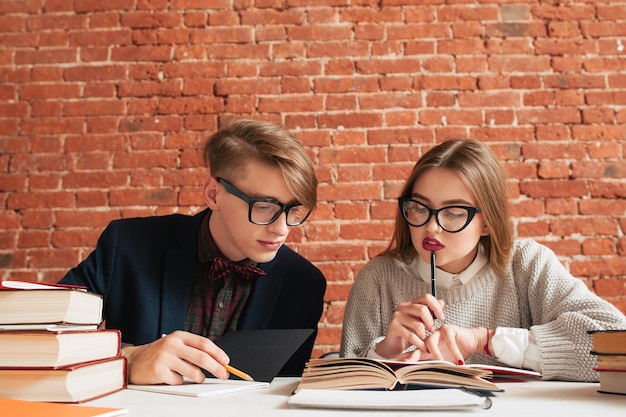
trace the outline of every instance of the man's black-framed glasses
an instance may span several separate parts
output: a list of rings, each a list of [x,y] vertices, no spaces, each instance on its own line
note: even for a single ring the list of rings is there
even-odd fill
[[[397,198],[401,211],[404,218],[411,226],[420,227],[428,223],[433,215],[438,225],[444,230],[451,233],[456,233],[461,231],[469,225],[476,213],[481,212],[480,208],[465,206],[448,206],[435,210],[415,200],[406,197]]]
[[[222,178],[216,178],[225,188],[227,192],[239,198],[248,204],[249,208],[248,213],[248,218],[249,222],[259,225],[267,225],[273,223],[284,211],[286,214],[286,222],[288,226],[297,226],[303,223],[311,213],[311,209],[307,208],[300,203],[283,204],[273,199],[264,197],[251,197],[246,194]]]

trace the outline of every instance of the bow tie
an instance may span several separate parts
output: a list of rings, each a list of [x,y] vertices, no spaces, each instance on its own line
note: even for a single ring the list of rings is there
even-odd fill
[[[225,278],[231,274],[235,274],[240,278],[247,280],[256,279],[257,277],[265,275],[265,271],[253,265],[237,263],[221,257],[216,257],[213,261],[209,274],[209,279],[213,281]]]

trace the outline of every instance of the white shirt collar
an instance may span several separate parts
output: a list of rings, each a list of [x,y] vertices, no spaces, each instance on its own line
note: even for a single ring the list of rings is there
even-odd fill
[[[488,263],[488,260],[483,245],[479,243],[478,251],[472,263],[464,270],[457,274],[452,274],[442,270],[437,267],[437,286],[443,288],[449,288],[467,283],[470,280]],[[422,280],[429,283],[431,279],[430,272],[430,264],[425,262],[420,256],[416,256],[412,262],[413,266],[417,261],[417,270]]]

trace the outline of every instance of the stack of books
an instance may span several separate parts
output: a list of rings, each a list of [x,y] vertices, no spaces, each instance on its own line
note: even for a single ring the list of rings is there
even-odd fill
[[[102,296],[87,291],[81,288],[47,284],[28,283],[15,281],[2,281],[0,285],[0,397],[22,400],[54,402],[80,403],[121,390],[127,386],[125,357],[120,356],[121,336],[119,330],[97,329],[102,320],[103,304]]]
[[[593,344],[591,354],[596,355],[598,364],[595,369],[599,374],[600,387],[599,392],[621,394],[626,394],[626,329],[622,330],[589,331],[592,337]]]

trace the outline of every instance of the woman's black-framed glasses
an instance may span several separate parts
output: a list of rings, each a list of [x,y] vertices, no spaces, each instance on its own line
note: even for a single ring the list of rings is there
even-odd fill
[[[476,213],[481,212],[480,208],[465,206],[448,206],[435,210],[415,200],[406,197],[397,198],[401,211],[404,218],[411,226],[420,227],[428,223],[433,215],[438,225],[444,230],[451,233],[456,233],[461,231],[469,225]]]
[[[297,226],[303,223],[311,213],[311,209],[307,208],[300,203],[283,204],[271,198],[259,197],[251,197],[246,194],[222,178],[216,178],[225,188],[227,192],[239,198],[248,204],[249,208],[248,213],[248,218],[249,222],[259,225],[267,225],[273,223],[284,211],[286,214],[286,222],[288,226]]]

